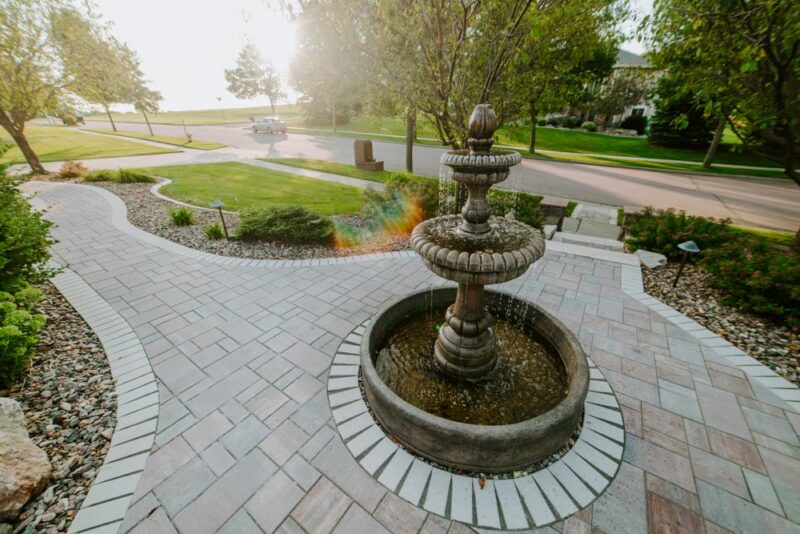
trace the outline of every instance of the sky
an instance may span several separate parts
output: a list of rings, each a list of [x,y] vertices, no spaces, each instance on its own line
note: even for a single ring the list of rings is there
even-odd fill
[[[266,99],[240,100],[227,92],[223,69],[234,67],[239,50],[249,39],[257,46],[264,57],[269,58],[288,83],[288,68],[294,47],[294,27],[281,11],[277,0],[141,0],[132,1],[111,0],[94,0],[105,20],[113,23],[113,33],[135,50],[141,62],[141,68],[153,87],[163,94],[162,110],[208,109],[267,105]],[[652,0],[631,0],[638,12],[649,12],[652,8]],[[629,39],[622,47],[638,54],[645,50],[641,43]]]

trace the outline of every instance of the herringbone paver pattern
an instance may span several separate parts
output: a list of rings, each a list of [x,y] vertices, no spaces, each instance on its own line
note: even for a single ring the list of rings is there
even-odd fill
[[[391,494],[356,463],[336,432],[324,386],[332,357],[345,335],[395,297],[442,282],[410,256],[341,264],[274,268],[226,266],[170,252],[125,233],[112,224],[108,201],[90,188],[35,183],[40,199],[52,206],[48,214],[56,223],[54,253],[129,322],[145,349],[158,382],[160,409],[155,444],[122,525],[123,532],[383,532],[463,532],[468,528],[433,515]],[[626,433],[624,461],[609,489],[595,503],[545,532],[668,532],[797,532],[800,516],[800,414],[697,339],[622,291],[620,263],[549,252],[524,278],[502,287],[536,302],[559,317],[576,334],[613,389],[624,413]]]

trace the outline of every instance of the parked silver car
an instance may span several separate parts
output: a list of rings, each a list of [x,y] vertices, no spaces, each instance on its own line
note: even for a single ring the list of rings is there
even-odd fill
[[[271,134],[276,133],[285,134],[287,130],[287,126],[285,122],[275,117],[265,117],[255,121],[252,125],[252,129],[254,133],[262,132],[266,132]]]

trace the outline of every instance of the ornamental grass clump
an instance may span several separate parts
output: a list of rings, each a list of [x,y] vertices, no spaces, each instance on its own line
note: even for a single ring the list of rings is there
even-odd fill
[[[88,170],[82,163],[71,160],[68,160],[64,162],[59,170],[57,175],[59,179],[68,180],[80,178],[86,174]]]
[[[332,244],[335,230],[335,225],[330,218],[323,216],[299,206],[288,206],[286,207],[273,207],[247,210],[241,214],[240,221],[235,234],[238,239],[249,242],[260,241],[276,241],[288,243],[303,244],[328,245]]]
[[[218,240],[224,238],[224,232],[222,226],[217,222],[213,222],[203,227],[203,231],[207,238],[211,240]]]
[[[170,217],[173,223],[177,226],[188,226],[194,224],[194,214],[190,210],[185,207],[179,207],[181,208],[174,209],[169,212]]]
[[[97,170],[90,172],[83,177],[83,181],[92,183],[93,182],[112,182],[116,181],[117,177],[117,173],[115,171],[107,170]]]
[[[123,184],[136,183],[155,183],[157,180],[152,176],[140,171],[125,169],[121,169],[118,173],[116,181]]]

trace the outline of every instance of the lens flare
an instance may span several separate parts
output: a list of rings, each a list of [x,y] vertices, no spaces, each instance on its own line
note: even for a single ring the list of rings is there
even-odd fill
[[[394,195],[391,201],[374,212],[367,223],[369,231],[364,235],[351,225],[344,223],[337,224],[335,235],[335,246],[340,249],[350,249],[362,247],[373,249],[379,249],[388,245],[395,241],[409,236],[411,232],[424,218],[424,211],[421,203],[415,196],[399,193]]]

